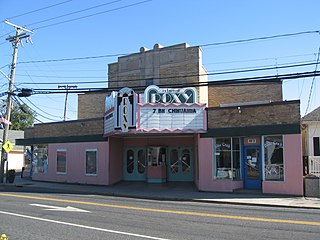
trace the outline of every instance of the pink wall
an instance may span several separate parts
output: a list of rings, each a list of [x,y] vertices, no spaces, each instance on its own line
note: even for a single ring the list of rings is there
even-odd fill
[[[108,164],[108,160],[107,155],[109,146],[107,142],[87,142],[83,143],[76,143],[54,144],[48,144],[48,174],[40,173],[34,173],[32,179],[35,180],[45,181],[62,182],[74,183],[93,184],[108,185],[108,171],[109,173]],[[97,175],[86,175],[85,172],[86,149],[97,149],[98,160],[97,165]],[[57,149],[66,149],[67,159],[67,174],[61,174],[56,173],[56,153]]]
[[[109,137],[108,142],[109,140],[110,151],[109,155],[110,157],[109,166],[111,170],[108,184],[113,184],[122,180],[123,178],[123,139],[115,137]]]
[[[263,193],[287,194],[298,195],[303,196],[303,174],[302,169],[303,171],[302,156],[302,149],[301,134],[292,134],[283,136],[284,144],[284,161],[285,181],[281,182],[271,181],[263,182]]]
[[[193,135],[191,136],[187,136],[179,135],[182,137],[177,137],[173,136],[169,137],[165,137],[163,138],[158,136],[156,137],[135,138],[125,138],[124,141],[124,145],[125,147],[129,146],[133,147],[142,146],[150,146],[154,145],[159,146],[188,146],[192,147],[194,144]]]
[[[200,191],[212,191],[231,192],[235,189],[244,187],[242,181],[222,180],[217,180],[213,179],[213,138],[199,138],[198,140],[199,174],[199,181],[196,183]]]

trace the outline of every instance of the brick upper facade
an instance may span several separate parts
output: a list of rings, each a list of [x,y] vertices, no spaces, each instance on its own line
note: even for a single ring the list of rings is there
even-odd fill
[[[124,87],[132,87],[136,93],[142,93],[148,85],[157,85],[161,87],[172,87],[171,84],[180,84],[179,87],[208,81],[207,73],[202,64],[202,50],[198,47],[190,47],[186,43],[163,48],[157,43],[151,51],[141,47],[140,52],[119,58],[118,62],[109,64],[108,74],[109,88],[104,92],[95,92],[78,95],[78,120],[44,124],[37,124],[31,129],[25,129],[25,139],[78,136],[103,135],[103,118],[105,111],[105,99],[112,90],[119,90]],[[209,82],[208,86],[197,87],[199,102],[208,104],[208,129],[269,125],[295,124],[300,122],[300,106],[297,101],[287,102],[282,101],[282,81],[276,79],[272,81],[255,81],[239,82],[235,81]],[[237,108],[240,103],[241,111]]]
[[[250,82],[246,83],[222,84],[209,85],[208,94],[208,106],[211,107],[219,106],[221,104],[229,104],[245,102],[268,101],[276,102],[278,101],[282,101],[282,84],[280,80],[276,82]]]
[[[143,92],[146,87],[150,85],[156,85],[164,87],[174,84],[179,84],[182,86],[192,83],[196,84],[200,81],[206,82],[207,78],[206,71],[202,64],[202,50],[198,47],[190,47],[185,43],[167,47],[163,47],[156,43],[153,49],[149,50],[142,47],[140,53],[136,53],[126,56],[117,58],[119,62],[108,64],[108,83],[110,91],[115,90],[119,90],[124,87],[129,87],[133,88],[135,92],[139,93]],[[109,93],[94,93],[80,94],[78,98],[78,119],[94,118],[103,116],[104,110],[105,98]],[[199,101],[203,102],[207,102],[207,87],[198,87],[199,97]]]

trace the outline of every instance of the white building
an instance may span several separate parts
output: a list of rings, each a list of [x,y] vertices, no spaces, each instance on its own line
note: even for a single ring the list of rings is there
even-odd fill
[[[313,111],[302,118],[302,124],[303,146],[303,153],[305,161],[305,165],[307,165],[309,169],[304,171],[307,173],[316,175],[320,177],[320,107],[319,107]],[[307,164],[307,160],[308,158],[308,162]]]
[[[8,169],[13,169],[17,171],[21,171],[22,167],[26,166],[25,165],[25,159],[24,150],[24,146],[20,146],[15,144],[16,139],[19,139],[24,138],[24,131],[10,130],[9,129],[8,139],[13,145],[14,146],[12,150],[8,153],[8,162],[7,160],[8,165]],[[3,133],[3,129],[0,129],[0,136],[2,139]]]

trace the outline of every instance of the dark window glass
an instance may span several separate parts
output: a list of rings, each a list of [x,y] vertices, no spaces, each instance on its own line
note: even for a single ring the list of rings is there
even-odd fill
[[[94,151],[86,151],[86,174],[97,174],[97,153],[94,149]]]
[[[65,173],[66,171],[66,151],[59,151],[58,149],[57,154],[57,172],[61,173]]]
[[[313,142],[314,152],[314,156],[320,156],[320,148],[319,137],[313,137]]]

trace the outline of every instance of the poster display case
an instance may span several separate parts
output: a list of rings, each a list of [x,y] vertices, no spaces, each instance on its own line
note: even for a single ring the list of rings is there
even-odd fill
[[[147,149],[147,158],[148,162],[147,173],[147,181],[151,183],[159,183],[166,182],[166,161],[167,151],[166,147],[162,146],[149,146]]]

